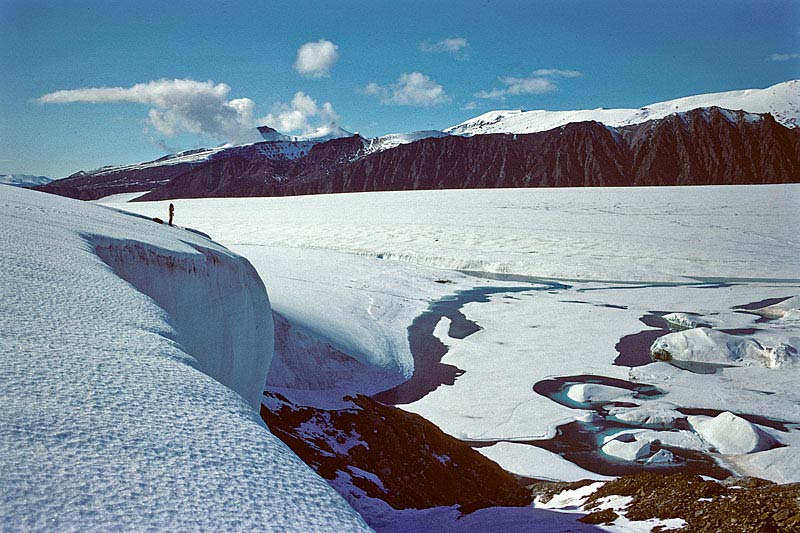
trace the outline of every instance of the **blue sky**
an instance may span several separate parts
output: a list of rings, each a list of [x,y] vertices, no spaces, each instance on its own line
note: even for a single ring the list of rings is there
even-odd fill
[[[28,173],[62,177],[81,169],[153,159],[168,152],[215,145],[241,136],[252,123],[265,120],[298,133],[336,120],[343,128],[369,136],[401,131],[445,128],[492,109],[568,109],[606,107],[633,107],[693,94],[766,86],[800,77],[800,2],[755,1],[751,2],[637,2],[376,1],[243,2],[233,1],[76,1],[0,0],[0,173]],[[189,80],[176,87],[173,80]],[[314,43],[299,55],[301,46]]]

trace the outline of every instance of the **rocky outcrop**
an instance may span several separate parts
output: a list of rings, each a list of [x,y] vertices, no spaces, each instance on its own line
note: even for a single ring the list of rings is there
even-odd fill
[[[800,530],[800,484],[780,485],[754,478],[731,478],[723,482],[717,482],[682,473],[669,475],[645,472],[638,474],[625,476],[605,484],[592,494],[582,507],[591,513],[580,520],[585,523],[607,523],[615,520],[618,515],[596,507],[607,496],[626,496],[632,498],[621,511],[629,521],[642,521],[655,518],[661,519],[676,518],[685,520],[687,531],[706,532],[726,531],[749,532],[761,532],[765,531],[784,532]]]
[[[464,513],[491,506],[523,506],[531,503],[532,497],[514,477],[464,443],[447,435],[422,417],[378,402],[365,396],[348,398],[352,406],[346,409],[328,410],[294,405],[279,394],[266,392],[260,414],[273,433],[286,443],[300,457],[342,493],[353,487],[398,509],[459,505]],[[359,495],[343,494],[351,499]]]

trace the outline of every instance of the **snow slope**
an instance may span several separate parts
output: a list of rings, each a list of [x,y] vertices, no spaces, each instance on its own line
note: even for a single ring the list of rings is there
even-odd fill
[[[45,176],[41,176],[22,174],[8,174],[4,175],[0,175],[0,184],[22,187],[32,187],[38,185],[42,185],[54,181],[50,178]]]
[[[400,133],[390,134],[366,140],[365,145],[365,154],[383,151],[405,144],[411,143],[428,138],[436,138],[446,136],[444,132],[437,130],[423,130],[409,133]]]
[[[0,312],[3,326],[0,332],[0,530],[200,530],[349,531],[369,530],[360,518],[330,487],[266,430],[255,411],[272,354],[271,314],[265,288],[248,261],[196,233],[118,213],[103,207],[10,187],[0,199]]]
[[[777,121],[788,127],[800,127],[800,80],[791,80],[763,89],[753,89],[696,95],[648,105],[638,109],[613,109],[601,108],[589,110],[557,111],[535,110],[501,110],[491,111],[446,129],[445,133],[457,135],[471,135],[501,133],[533,133],[553,129],[573,122],[596,121],[612,127],[620,127],[666,117],[672,114],[712,106],[733,110],[741,110],[751,113],[771,113]]]

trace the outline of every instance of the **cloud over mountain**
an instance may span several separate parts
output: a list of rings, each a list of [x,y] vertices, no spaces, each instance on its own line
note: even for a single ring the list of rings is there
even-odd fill
[[[274,111],[262,119],[263,123],[283,132],[293,132],[297,131],[306,134],[311,133],[319,127],[338,122],[338,117],[334,111],[332,105],[328,102],[318,105],[314,99],[302,92],[297,92],[288,104],[283,103],[276,105]]]
[[[311,78],[329,77],[332,66],[335,64],[339,57],[338,50],[338,46],[327,40],[322,39],[316,42],[309,42],[302,45],[298,50],[294,67],[297,72],[302,75]]]
[[[44,104],[89,103],[95,104],[127,102],[149,106],[148,117],[149,124],[161,134],[170,137],[183,133],[198,134],[233,143],[251,142],[261,139],[254,127],[265,123],[285,132],[309,133],[319,126],[335,122],[338,118],[329,102],[318,105],[314,99],[301,92],[297,92],[289,103],[277,104],[273,112],[264,117],[255,117],[256,103],[248,98],[227,99],[232,88],[224,83],[204,82],[188,79],[162,79],[127,87],[104,87],[63,90],[43,95],[37,101]]]
[[[383,86],[375,83],[370,83],[364,88],[363,93],[368,95],[377,97],[382,104],[393,105],[404,105],[422,107],[448,103],[452,100],[446,93],[443,87],[428,76],[419,72],[402,73],[396,83]]]
[[[504,99],[509,96],[547,93],[557,90],[558,86],[555,78],[576,78],[582,76],[581,72],[574,70],[567,70],[547,68],[548,69],[538,69],[532,72],[531,75],[523,77],[509,76],[501,76],[497,78],[505,87],[495,88],[488,90],[484,90],[474,93],[473,97],[484,99]]]
[[[253,134],[255,102],[248,98],[228,99],[231,88],[227,84],[208,81],[203,82],[189,79],[162,79],[127,87],[101,87],[64,90],[46,94],[37,99],[42,104],[131,102],[149,106],[148,118],[151,125],[163,135],[172,136],[184,132],[207,135],[219,139],[235,142],[248,140]]]

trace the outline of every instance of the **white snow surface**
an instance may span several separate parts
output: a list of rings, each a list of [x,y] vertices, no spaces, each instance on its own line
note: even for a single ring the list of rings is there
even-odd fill
[[[714,106],[729,110],[741,110],[751,113],[770,113],[782,124],[788,127],[800,127],[800,80],[791,80],[763,89],[751,89],[696,95],[652,104],[636,109],[611,109],[603,108],[588,110],[558,111],[534,110],[503,110],[491,111],[446,129],[445,133],[457,135],[471,135],[501,133],[533,133],[553,129],[573,122],[596,121],[611,127],[620,127],[663,118],[672,114]],[[752,121],[757,117],[744,117]]]
[[[54,180],[53,179],[45,176],[22,174],[5,174],[0,176],[0,184],[22,187],[26,188],[46,184]]]
[[[565,279],[673,282],[693,277],[800,279],[800,242],[795,238],[800,229],[796,206],[800,203],[800,184],[787,185],[687,187],[462,190],[353,193],[277,198],[249,198],[174,200],[177,221],[202,230],[231,247],[246,246],[273,248],[319,249],[433,267]],[[119,205],[121,209],[164,218],[169,201]],[[782,213],[783,223],[777,224],[766,213]],[[764,243],[772,243],[767,254]]]
[[[93,201],[94,203],[103,204],[116,204],[120,203],[129,202],[151,191],[147,190],[149,191],[144,191],[128,193],[119,193],[107,196]]]
[[[369,139],[365,142],[365,154],[383,151],[405,144],[407,144],[428,138],[436,138],[446,136],[444,132],[437,130],[423,130],[409,133],[395,133]]]
[[[491,446],[477,448],[477,452],[502,465],[507,470],[518,475],[552,480],[577,481],[586,479],[603,480],[613,479],[584,469],[564,459],[560,456],[544,449],[528,445],[510,442],[499,442]]]
[[[272,342],[270,306],[262,282],[247,261],[223,247],[191,232],[118,213],[100,206],[11,187],[0,198],[0,313],[3,325],[0,334],[0,468],[0,530],[176,530],[365,531],[369,529],[341,497],[266,429],[255,410],[270,360]]]

